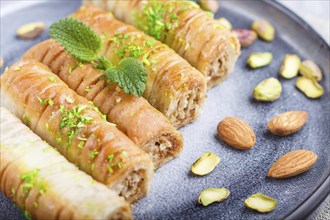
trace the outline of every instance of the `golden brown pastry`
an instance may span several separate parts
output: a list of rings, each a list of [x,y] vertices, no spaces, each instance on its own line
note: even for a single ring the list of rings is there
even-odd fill
[[[165,45],[144,34],[144,33],[129,25],[127,25],[117,20],[108,12],[99,9],[95,7],[81,7],[72,17],[80,20],[104,37],[104,46],[101,54],[106,56],[115,66],[123,57],[132,57],[141,61],[146,69],[147,73],[147,82],[146,89],[143,96],[153,106],[166,116],[176,128],[180,127],[195,120],[200,114],[202,109],[206,94],[206,82],[202,74],[191,66],[190,64]]]
[[[1,130],[0,147],[0,189],[6,196],[12,200],[23,210],[25,215],[37,219],[125,219],[132,219],[129,204],[122,198],[102,184],[98,183],[89,176],[70,163],[53,148],[43,141],[19,120],[6,109],[2,107],[0,109],[0,126]]]
[[[218,21],[213,18],[213,14],[202,10],[196,3],[188,0],[172,1],[168,1],[164,0],[160,1],[132,0],[84,0],[85,5],[94,5],[111,12],[119,19],[125,22],[133,25],[166,44],[173,49],[199,71],[203,73],[207,81],[208,88],[215,86],[225,79],[232,70],[240,53],[240,44],[235,34],[225,29]]]
[[[98,109],[90,102],[86,99],[78,95],[48,69],[45,65],[33,60],[25,60],[17,63],[10,67],[1,77],[1,105],[7,108],[15,115],[23,121],[38,135],[54,147],[71,162],[90,175],[96,180],[107,185],[129,201],[134,201],[147,193],[150,185],[150,178],[153,172],[153,165],[151,160],[148,155],[136,146],[127,136],[117,129],[115,124],[112,124],[103,119]]]
[[[88,64],[78,65],[74,68],[70,68],[79,62],[67,53],[60,44],[51,39],[43,42],[33,47],[27,51],[23,58],[34,59],[42,62],[50,68],[52,72],[58,75],[70,88],[74,90],[80,95],[85,97],[96,105],[102,113],[106,115],[108,121],[116,124],[118,129],[122,131],[141,148],[150,155],[156,168],[180,154],[183,144],[182,136],[159,111],[154,108],[143,98],[138,98],[133,95],[128,95],[113,83],[107,82],[104,72],[94,68],[95,64]]]

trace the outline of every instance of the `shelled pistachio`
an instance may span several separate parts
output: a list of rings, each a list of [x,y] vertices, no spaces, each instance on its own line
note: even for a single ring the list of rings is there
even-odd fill
[[[265,52],[261,53],[254,53],[250,54],[250,55],[247,60],[247,64],[252,68],[254,69],[262,67],[269,65],[272,61],[273,56],[272,55],[270,52]]]
[[[266,20],[257,20],[252,23],[252,30],[256,31],[259,37],[264,40],[270,42],[274,40],[275,36],[275,30],[273,26]]]
[[[302,92],[309,98],[315,99],[320,97],[323,95],[324,91],[323,87],[318,83],[317,82],[315,79],[303,76],[299,77],[298,76],[296,83],[296,87]]]
[[[239,40],[240,44],[243,48],[245,48],[249,46],[253,43],[254,43],[257,38],[257,35],[255,31],[246,29],[234,29],[233,32],[236,33],[237,36]]]
[[[218,21],[220,24],[221,25],[228,30],[231,30],[232,29],[232,25],[226,18],[222,17],[218,19]]]
[[[228,189],[224,188],[206,188],[208,189],[204,189],[200,194],[198,200],[198,202],[204,206],[207,206],[215,202],[220,202],[224,200],[230,195],[230,191]]]
[[[208,174],[214,170],[214,169],[221,160],[218,156],[211,152],[206,152],[198,159],[194,162],[191,168],[192,173],[202,176]]]
[[[16,33],[19,38],[26,39],[33,39],[37,37],[43,32],[45,28],[45,24],[42,22],[36,22],[32,23],[29,23],[24,25],[19,28],[18,28]]]
[[[274,78],[269,78],[267,79],[266,79],[261,82],[254,88],[253,95],[254,98],[259,101],[273,101],[277,100],[280,96],[282,91],[282,87],[281,84],[278,79]]]
[[[301,61],[298,55],[292,54],[287,54],[283,60],[282,63],[280,70],[280,74],[283,78],[290,79],[296,76],[297,76],[299,68]]]
[[[306,77],[313,78],[318,82],[322,80],[322,72],[318,65],[314,62],[310,60],[305,60],[300,64],[299,68],[299,72],[301,75]]]
[[[244,204],[246,207],[256,211],[264,213],[265,212],[269,212],[276,208],[277,202],[274,198],[269,197],[261,193],[257,193],[259,194],[254,194],[245,200]]]
[[[0,68],[2,68],[4,64],[4,61],[2,57],[0,55]]]
[[[219,8],[219,4],[218,1],[210,0],[198,0],[199,3],[202,9],[209,11],[213,13],[216,13],[217,12]]]

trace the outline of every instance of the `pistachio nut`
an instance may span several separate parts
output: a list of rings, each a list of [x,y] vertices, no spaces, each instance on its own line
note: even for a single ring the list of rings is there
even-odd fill
[[[257,35],[255,31],[246,29],[234,29],[233,32],[236,33],[237,36],[239,40],[240,44],[243,48],[245,48],[249,46],[257,39]]]
[[[208,189],[204,189],[200,194],[198,199],[198,203],[202,204],[203,206],[207,206],[215,202],[220,202],[224,200],[230,195],[230,191],[228,189],[224,188],[206,188]]]
[[[220,24],[221,25],[225,28],[225,29],[230,30],[232,29],[232,25],[226,18],[222,17],[218,19],[218,21]]]
[[[207,11],[209,11],[213,13],[216,13],[218,11],[219,7],[219,5],[218,1],[210,0],[198,0],[199,4],[200,4],[201,8]]]
[[[319,84],[317,82],[315,79],[303,76],[299,77],[298,76],[296,83],[296,87],[308,97],[313,99],[321,97],[323,95],[324,91],[323,87]]]
[[[294,54],[287,54],[282,62],[282,64],[280,70],[280,74],[283,78],[290,79],[296,76],[297,76],[299,68],[301,62],[300,57]]]
[[[275,30],[273,26],[266,20],[257,20],[252,23],[252,30],[256,31],[259,37],[264,40],[270,42],[275,38]]]
[[[304,60],[300,65],[299,67],[299,71],[301,75],[306,77],[313,78],[318,82],[322,80],[322,72],[318,65],[314,62],[310,60]]]
[[[252,68],[258,68],[269,65],[271,63],[272,59],[272,54],[268,52],[264,52],[262,53],[254,53],[250,54],[250,55],[247,60],[247,64]]]
[[[211,152],[206,152],[198,159],[194,162],[191,168],[192,173],[202,176],[210,173],[217,165],[220,161],[221,159],[216,155]]]
[[[24,25],[19,28],[18,29],[16,33],[19,38],[26,39],[33,39],[37,37],[43,32],[45,28],[45,24],[42,22],[35,22],[33,23],[29,23]]]
[[[254,89],[253,93],[253,97],[257,100],[262,101],[274,101],[280,97],[282,91],[282,87],[281,84],[278,79],[274,78],[268,78],[259,83]]]
[[[0,68],[2,68],[4,64],[4,61],[2,57],[0,55]]]
[[[274,198],[269,197],[261,193],[257,193],[259,194],[254,194],[245,200],[244,204],[246,207],[256,211],[264,213],[265,212],[269,212],[276,208],[277,202]]]

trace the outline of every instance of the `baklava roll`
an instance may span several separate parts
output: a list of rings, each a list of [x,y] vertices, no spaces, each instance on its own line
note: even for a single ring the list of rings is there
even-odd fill
[[[106,80],[104,72],[94,68],[95,64],[89,64],[77,65],[78,61],[65,51],[61,45],[54,40],[50,39],[36,45],[27,51],[23,58],[38,60],[48,66],[52,72],[59,76],[68,86],[82,96],[93,102],[107,118],[108,121],[117,125],[118,129],[122,131],[142,149],[150,155],[156,168],[179,155],[182,149],[183,143],[182,136],[171,124],[167,118],[154,108],[143,98],[139,98],[132,95],[128,95],[116,85]]]
[[[103,49],[100,53],[108,58],[115,65],[125,57],[132,57],[140,60],[143,64],[147,72],[147,82],[146,89],[143,95],[147,101],[166,116],[176,128],[180,127],[195,120],[200,114],[202,109],[206,94],[206,82],[202,74],[194,68],[186,61],[165,45],[146,35],[132,26],[123,23],[115,19],[110,13],[91,6],[86,6],[79,9],[72,17],[80,20],[104,37],[104,45]]]
[[[208,88],[215,86],[225,79],[233,69],[237,59],[240,54],[240,45],[236,35],[223,27],[219,22],[213,18],[213,14],[200,9],[199,5],[194,2],[186,0],[175,1],[157,0],[153,1],[141,0],[84,0],[86,5],[94,5],[111,12],[119,19],[127,23],[135,26],[149,35],[166,44],[174,50],[204,75],[207,81]]]
[[[91,175],[96,180],[108,186],[129,201],[134,201],[143,196],[147,193],[150,185],[150,181],[153,171],[153,165],[149,156],[132,142],[127,136],[117,129],[115,124],[111,124],[102,118],[102,115],[92,102],[78,95],[72,90],[54,74],[45,65],[33,60],[25,60],[17,63],[10,67],[1,77],[1,105],[7,108],[15,115],[23,121],[38,135],[44,140],[54,147],[64,156],[82,170]]]
[[[0,126],[1,130],[0,149],[1,160],[0,161],[0,188],[3,193],[14,202],[23,210],[25,215],[34,219],[128,219],[132,219],[129,204],[122,198],[102,184],[95,181],[88,175],[81,171],[35,134],[18,119],[6,109],[2,107],[0,109]]]

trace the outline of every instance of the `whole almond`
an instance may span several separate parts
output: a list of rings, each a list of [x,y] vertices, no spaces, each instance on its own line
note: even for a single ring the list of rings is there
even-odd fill
[[[301,129],[307,121],[308,117],[308,116],[307,112],[301,111],[290,111],[281,114],[271,119],[268,123],[268,130],[274,134],[282,136],[286,136],[294,133]]]
[[[253,130],[247,123],[240,119],[235,117],[227,117],[224,119],[218,124],[217,129],[219,138],[226,143],[231,146],[235,148],[243,150],[247,150],[249,149],[255,144],[256,138],[255,134]]]
[[[317,155],[314,153],[310,151],[306,150],[296,150],[288,153],[279,158],[272,166],[269,170],[268,174],[267,175],[268,177],[277,178],[285,178],[297,175],[304,172],[308,170],[316,163],[317,159]]]

